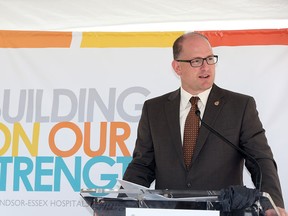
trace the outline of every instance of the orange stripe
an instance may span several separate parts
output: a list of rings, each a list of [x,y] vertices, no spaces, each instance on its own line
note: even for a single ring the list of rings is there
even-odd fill
[[[273,29],[271,30],[230,30],[224,31],[226,30],[216,31],[198,31],[198,32],[203,34],[207,37],[208,37],[210,42],[213,47],[222,46],[238,46],[261,45],[288,45],[288,29]]]
[[[72,32],[55,32],[33,31],[7,31],[3,30],[5,31],[0,31],[0,48],[48,48],[52,47],[59,48],[69,48],[72,40]]]

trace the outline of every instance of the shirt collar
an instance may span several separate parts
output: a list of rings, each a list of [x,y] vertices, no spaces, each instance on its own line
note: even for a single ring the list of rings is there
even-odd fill
[[[201,106],[206,107],[206,102],[207,104],[208,97],[212,88],[213,87],[211,87],[203,92],[197,95],[191,95],[189,92],[185,91],[181,86],[181,98],[180,107],[182,107],[184,109],[191,106],[189,101],[192,96],[198,96],[200,100],[201,103],[199,104],[198,102],[198,107]]]

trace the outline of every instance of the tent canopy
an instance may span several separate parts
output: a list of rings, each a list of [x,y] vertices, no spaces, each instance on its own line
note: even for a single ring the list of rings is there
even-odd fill
[[[53,0],[49,1],[39,0],[0,0],[0,30],[39,30],[44,31],[48,30],[59,31],[160,31],[197,30],[254,29],[273,28],[286,28],[288,25],[288,0],[235,0],[231,1],[223,0],[208,0],[204,1],[194,0],[143,0],[139,1],[131,0],[121,0],[123,1],[109,0],[102,1],[98,0]]]

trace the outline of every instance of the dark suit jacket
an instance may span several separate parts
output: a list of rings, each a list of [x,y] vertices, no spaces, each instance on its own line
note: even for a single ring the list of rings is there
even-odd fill
[[[200,127],[199,135],[194,153],[190,170],[187,171],[184,164],[180,131],[179,115],[180,99],[180,89],[175,91],[146,101],[143,106],[142,115],[139,124],[136,145],[133,154],[133,160],[129,165],[123,177],[123,179],[148,187],[156,178],[155,189],[180,189],[203,190],[220,190],[231,185],[243,185],[242,177],[243,173],[244,159],[237,151],[216,136],[204,127]],[[262,169],[263,174],[262,191],[267,192],[271,195],[276,205],[282,207],[284,206],[281,191],[276,165],[270,148],[267,143],[265,132],[259,119],[254,99],[252,97],[236,93],[222,89],[214,84],[208,98],[203,118],[206,123],[215,129],[226,138],[234,144],[240,147],[251,155],[256,158]],[[253,164],[247,160],[245,164],[251,175],[252,179],[255,185],[256,172]]]

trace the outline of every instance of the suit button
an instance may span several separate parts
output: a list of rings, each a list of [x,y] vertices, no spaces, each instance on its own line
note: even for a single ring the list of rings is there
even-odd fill
[[[189,188],[191,188],[192,184],[191,186],[191,183],[188,183],[187,186]]]

